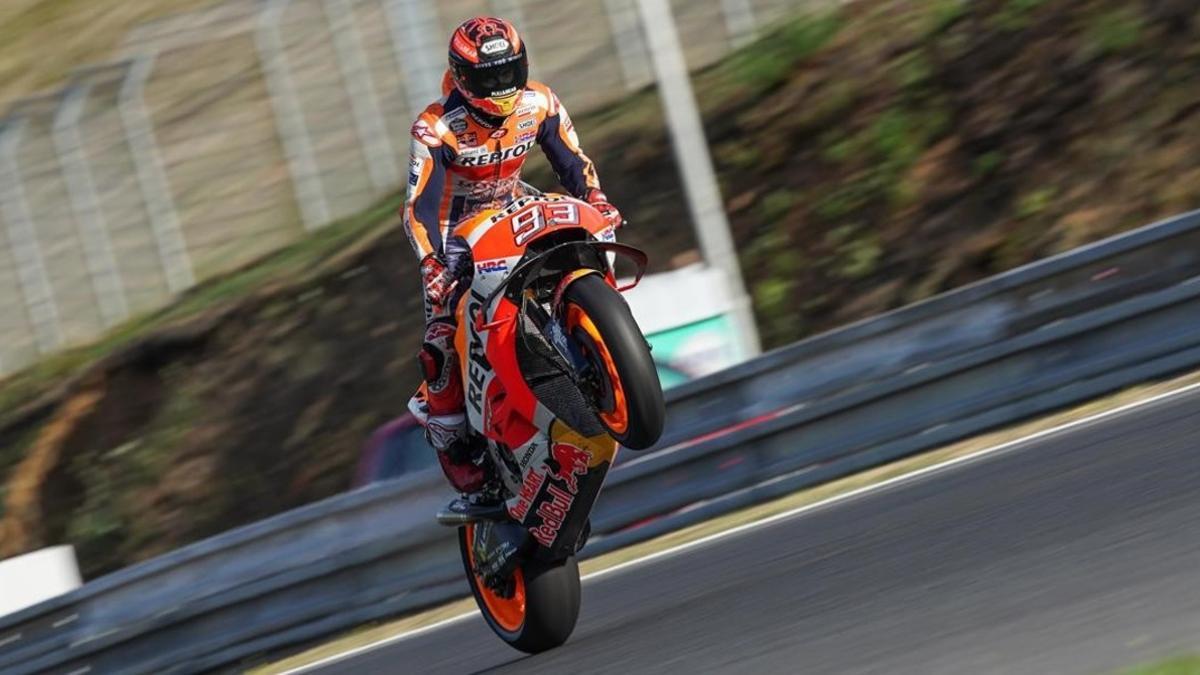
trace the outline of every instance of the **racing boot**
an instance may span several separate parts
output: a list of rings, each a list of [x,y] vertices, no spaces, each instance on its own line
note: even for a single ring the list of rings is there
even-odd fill
[[[465,434],[465,417],[462,412],[446,414],[429,415],[426,425],[426,439],[436,452],[439,463],[448,481],[456,491],[466,494],[478,492],[483,486],[486,477],[485,472],[472,451]]]
[[[418,355],[418,364],[426,384],[425,404],[428,413],[425,428],[427,441],[434,449],[447,480],[456,491],[468,494],[475,493],[483,487],[486,475],[467,442],[464,392],[461,380],[458,376],[458,357],[453,345],[455,325],[449,320],[434,320],[427,325],[424,343]]]

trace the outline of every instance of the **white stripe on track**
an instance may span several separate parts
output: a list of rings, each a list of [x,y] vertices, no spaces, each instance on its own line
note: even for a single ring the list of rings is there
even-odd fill
[[[584,575],[581,580],[586,581],[621,572],[664,558],[671,557],[722,539],[760,528],[867,494],[939,473],[982,458],[1014,449],[1034,441],[1100,422],[1122,414],[1176,398],[1200,389],[1199,382],[1069,422],[898,476],[829,497],[823,500],[791,509],[787,511],[737,526]],[[298,675],[342,660],[464,621],[478,615],[478,609],[370,643],[285,671],[280,675]]]

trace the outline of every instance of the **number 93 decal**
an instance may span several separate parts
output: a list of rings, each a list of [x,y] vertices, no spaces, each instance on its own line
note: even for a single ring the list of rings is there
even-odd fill
[[[557,225],[579,225],[579,214],[578,205],[570,202],[564,202],[545,205],[541,204],[534,204],[519,212],[512,217],[512,226],[515,245],[523,247],[547,227]]]

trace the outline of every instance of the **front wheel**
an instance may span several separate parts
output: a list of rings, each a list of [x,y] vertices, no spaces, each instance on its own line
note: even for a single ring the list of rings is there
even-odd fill
[[[560,314],[564,319],[566,331],[581,349],[591,366],[582,383],[583,392],[592,400],[601,424],[615,440],[628,449],[639,450],[652,446],[662,434],[665,417],[665,406],[660,382],[648,345],[623,298],[597,274],[587,274],[572,282],[564,293]]]
[[[572,633],[580,611],[581,593],[579,569],[574,556],[551,562],[526,560],[514,573],[509,585],[500,592],[488,587],[475,569],[473,558],[474,523],[459,527],[460,551],[473,596],[484,618],[493,631],[512,647],[532,655],[563,645]]]

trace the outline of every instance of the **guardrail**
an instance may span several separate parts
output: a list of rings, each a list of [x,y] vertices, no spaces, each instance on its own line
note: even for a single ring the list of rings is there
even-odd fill
[[[788,346],[731,369],[681,385],[668,392],[669,426],[659,447],[666,447],[757,415],[768,414],[795,402],[822,396],[847,387],[885,379],[912,367],[984,346],[1102,304],[1165,287],[1196,274],[1200,248],[1200,212],[1193,212],[1092,244]]]
[[[595,536],[584,553],[594,555],[724,512],[781,495],[1140,381],[1200,365],[1200,213],[1195,211],[791,346],[688,385],[670,396],[668,447],[626,457],[612,472],[593,520]],[[431,514],[449,496],[435,472],[355,491],[236,530],[97,580],[70,594],[0,619],[0,671],[18,673],[49,671],[194,672],[228,665],[368,621],[417,609],[467,593],[452,533],[433,524]],[[752,417],[761,422],[690,443],[678,443]]]

